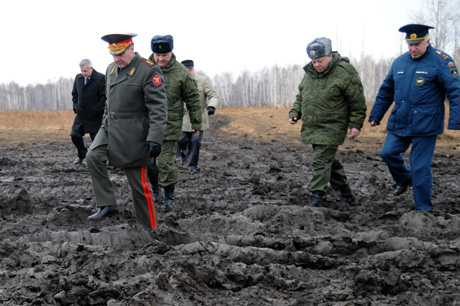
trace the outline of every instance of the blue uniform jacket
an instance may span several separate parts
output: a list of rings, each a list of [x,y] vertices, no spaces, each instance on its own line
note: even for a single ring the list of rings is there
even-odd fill
[[[450,112],[448,129],[460,129],[460,81],[455,63],[450,56],[436,49],[430,45],[424,55],[416,59],[412,59],[409,52],[407,52],[395,60],[389,72],[380,88],[368,120],[380,122],[394,101],[395,103],[388,121],[387,129],[400,136],[426,136],[442,134],[444,130],[445,100],[446,94],[450,104]]]

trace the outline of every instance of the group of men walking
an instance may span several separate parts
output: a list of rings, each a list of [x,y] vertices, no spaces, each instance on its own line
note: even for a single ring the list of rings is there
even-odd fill
[[[107,67],[105,76],[94,70],[89,59],[80,62],[81,74],[76,76],[72,95],[76,116],[71,135],[78,153],[74,163],[79,164],[86,158],[92,181],[98,211],[88,219],[97,221],[119,213],[113,188],[108,176],[107,165],[124,168],[131,188],[137,221],[147,229],[154,229],[156,225],[154,203],[160,203],[167,208],[175,208],[174,192],[179,176],[175,161],[185,164],[189,157],[189,172],[196,172],[203,131],[209,127],[208,116],[213,114],[219,102],[218,95],[207,78],[195,75],[193,60],[178,62],[174,53],[173,37],[157,35],[151,39],[152,54],[147,60],[134,51],[133,34],[110,34],[102,37],[115,61]],[[398,29],[405,34],[409,51],[396,59],[379,90],[369,117],[369,125],[377,126],[394,102],[387,126],[388,132],[381,154],[397,186],[394,195],[402,195],[412,184],[416,211],[431,210],[434,206],[431,201],[432,183],[431,164],[437,137],[444,129],[444,104],[446,95],[450,103],[449,129],[460,129],[460,82],[456,65],[449,55],[431,46],[429,32],[434,27],[418,24],[409,24]],[[289,114],[289,122],[293,125],[302,120],[301,143],[312,144],[314,153],[312,168],[313,176],[307,187],[312,194],[304,208],[321,207],[328,183],[334,189],[340,191],[340,200],[352,203],[357,200],[341,162],[335,158],[339,145],[343,144],[347,134],[352,138],[359,137],[367,112],[362,83],[357,72],[348,59],[332,49],[331,39],[320,37],[307,44],[307,55],[311,60],[304,68],[305,74],[299,86],[299,92]],[[91,136],[92,141],[89,151],[85,148],[82,137],[87,133]],[[401,155],[411,146],[410,165],[406,164]]]
[[[80,163],[86,158],[93,185],[98,211],[89,217],[88,220],[97,221],[119,214],[115,193],[107,172],[107,164],[125,169],[132,193],[137,222],[148,229],[154,229],[156,225],[154,203],[161,203],[166,208],[174,208],[174,190],[179,178],[175,160],[178,141],[182,133],[183,117],[191,126],[184,133],[192,132],[199,141],[191,141],[190,150],[195,151],[195,158],[190,166],[194,173],[197,169],[199,149],[196,144],[201,144],[202,132],[209,125],[202,126],[203,116],[207,123],[208,109],[208,92],[201,92],[196,83],[202,84],[202,77],[197,82],[193,74],[189,72],[191,60],[186,61],[188,68],[183,64],[178,62],[173,52],[174,44],[172,35],[154,36],[151,41],[152,54],[149,59],[142,58],[134,49],[133,38],[136,34],[110,34],[101,38],[108,43],[109,51],[115,61],[107,67],[101,105],[105,104],[105,111],[97,111],[100,119],[91,120],[101,127],[95,133],[85,122],[93,119],[96,113],[89,110],[88,104],[94,104],[94,100],[86,99],[89,94],[90,85],[80,86],[89,64],[94,71],[89,60],[83,60],[80,65],[82,73],[75,78],[75,86],[81,90],[74,90],[73,101],[77,113],[72,130],[72,140],[76,144],[78,155],[73,163]],[[92,140],[88,151],[84,146],[82,137],[89,132]],[[216,108],[219,100],[216,93],[209,107]],[[206,85],[210,83],[206,78]]]

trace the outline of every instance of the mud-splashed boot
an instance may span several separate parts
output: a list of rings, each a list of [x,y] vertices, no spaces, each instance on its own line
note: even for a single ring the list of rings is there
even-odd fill
[[[164,199],[162,205],[163,207],[168,208],[174,208],[175,204],[174,197],[174,193],[175,185],[170,185],[168,186],[164,186]]]
[[[322,207],[323,197],[325,193],[324,191],[314,191],[310,197],[310,198],[309,202],[302,208],[317,207]]]
[[[349,184],[348,184],[341,186],[340,189],[339,188],[341,194],[338,200],[341,201],[346,201],[346,202],[351,204],[355,202],[356,200],[356,198]]]

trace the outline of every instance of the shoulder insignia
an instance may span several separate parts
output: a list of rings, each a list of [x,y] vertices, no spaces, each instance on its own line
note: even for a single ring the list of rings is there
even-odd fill
[[[149,66],[150,67],[154,66],[155,64],[155,63],[149,60],[143,59],[142,58],[141,62]]]
[[[450,59],[450,57],[446,54],[438,50],[435,52],[435,53],[442,58],[442,59],[446,61]]]
[[[132,77],[134,75],[136,68],[132,67],[129,73],[130,76]]]
[[[114,72],[116,66],[113,66],[112,70],[111,70],[110,74],[111,76]]]
[[[450,68],[450,73],[451,71],[452,76],[457,77],[459,76],[459,74],[456,68],[454,67],[452,68]]]

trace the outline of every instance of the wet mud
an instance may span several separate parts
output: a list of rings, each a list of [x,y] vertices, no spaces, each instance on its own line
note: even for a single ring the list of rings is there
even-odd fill
[[[365,137],[353,142],[348,141],[341,147],[338,157],[343,163],[358,199],[354,206],[338,200],[338,191],[328,190],[323,208],[303,209],[309,197],[306,186],[311,177],[312,148],[298,143],[299,134],[282,135],[266,142],[251,134],[232,133],[227,129],[230,119],[223,114],[212,117],[213,130],[205,131],[198,172],[190,174],[185,165],[180,165],[180,182],[176,188],[176,209],[167,211],[156,205],[157,228],[152,234],[136,226],[130,190],[123,170],[110,168],[109,173],[116,189],[121,215],[99,222],[90,222],[86,218],[96,210],[87,164],[74,165],[75,150],[70,141],[39,140],[32,144],[4,145],[0,149],[0,304],[5,305],[332,305],[460,305],[460,204],[459,155],[436,152],[433,163],[435,210],[415,214],[411,190],[398,197],[393,196],[394,185],[386,167],[378,155],[381,143],[370,147]]]

